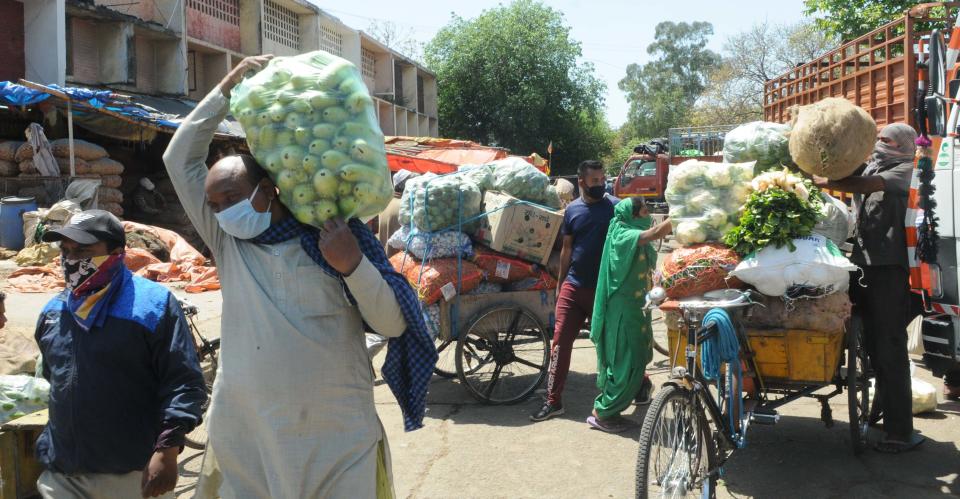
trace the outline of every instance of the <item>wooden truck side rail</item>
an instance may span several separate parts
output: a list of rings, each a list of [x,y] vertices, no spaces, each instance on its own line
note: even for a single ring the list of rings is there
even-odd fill
[[[944,17],[912,17],[907,14],[862,36],[846,42],[815,60],[794,68],[768,81],[764,89],[764,120],[785,123],[790,120],[790,107],[811,104],[827,97],[844,97],[869,112],[879,127],[893,122],[904,122],[916,127],[914,112],[917,86],[916,69],[917,42],[929,32],[931,25],[939,27],[946,37],[952,24],[946,21],[956,16],[960,2],[946,2]]]

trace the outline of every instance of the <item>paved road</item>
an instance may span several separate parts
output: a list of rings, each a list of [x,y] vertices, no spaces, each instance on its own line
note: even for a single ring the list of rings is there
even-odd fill
[[[397,495],[402,498],[620,498],[633,496],[638,429],[615,436],[589,429],[584,420],[589,414],[595,392],[595,357],[590,341],[582,338],[576,342],[565,400],[566,416],[533,425],[527,417],[541,402],[536,398],[517,405],[495,407],[478,405],[457,382],[436,378],[432,383],[425,429],[404,434],[399,411],[387,386],[380,384],[374,388],[378,409],[391,444]],[[902,455],[884,455],[871,451],[856,459],[850,453],[845,396],[835,398],[832,406],[836,425],[828,430],[819,420],[820,406],[808,398],[783,407],[777,426],[751,426],[747,448],[737,451],[725,468],[720,497],[886,497],[909,498],[960,496],[960,403],[941,403],[936,413],[915,419],[917,428],[929,439],[920,450]],[[8,304],[12,329],[30,330],[46,297],[39,295],[13,295]],[[190,296],[201,308],[201,327],[207,334],[218,335],[219,292]],[[181,457],[182,469],[178,497],[191,497],[200,455],[189,450]],[[665,359],[657,354],[650,370],[657,386],[666,378]],[[645,409],[630,410],[626,416],[640,423]],[[921,365],[917,375],[940,386]],[[382,365],[382,353],[374,365]]]

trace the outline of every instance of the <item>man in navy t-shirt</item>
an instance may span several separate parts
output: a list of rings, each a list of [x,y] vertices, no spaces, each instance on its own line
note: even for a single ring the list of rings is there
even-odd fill
[[[529,417],[534,421],[542,421],[564,413],[561,396],[569,369],[572,347],[578,333],[592,314],[595,292],[604,244],[610,222],[614,214],[614,206],[618,200],[605,192],[605,176],[602,162],[589,160],[581,163],[578,168],[578,181],[581,197],[567,206],[561,231],[563,242],[557,292],[555,329],[548,374],[547,399],[543,407]]]

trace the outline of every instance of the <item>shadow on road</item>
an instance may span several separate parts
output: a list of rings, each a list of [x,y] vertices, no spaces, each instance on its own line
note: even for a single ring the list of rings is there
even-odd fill
[[[882,454],[870,449],[857,458],[852,453],[849,430],[845,421],[838,420],[833,428],[826,429],[820,420],[810,417],[783,416],[776,426],[752,426],[747,436],[748,446],[735,452],[724,468],[723,482],[728,492],[739,497],[801,497],[822,497],[938,497],[960,493],[955,475],[960,469],[960,455],[956,443],[932,440],[927,434],[927,441],[917,450],[897,455]],[[837,489],[835,484],[843,484],[843,489]],[[875,440],[879,434],[869,436]]]
[[[445,419],[457,424],[518,427],[542,424],[530,421],[529,416],[542,406],[545,397],[543,386],[526,401],[510,405],[489,405],[483,404],[472,398],[458,380],[450,380],[435,376],[430,385],[427,418]],[[595,374],[570,372],[567,378],[563,402],[566,413],[554,419],[582,422],[587,429],[586,418],[591,415],[594,398],[598,392],[595,384],[596,378]],[[636,440],[639,436],[640,428],[647,406],[632,406],[624,411],[623,416],[635,423],[635,427],[617,435]],[[454,410],[442,410],[443,406],[454,406]]]

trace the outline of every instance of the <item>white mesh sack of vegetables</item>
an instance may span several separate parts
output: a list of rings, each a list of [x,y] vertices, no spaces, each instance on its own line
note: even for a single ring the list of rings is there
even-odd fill
[[[323,51],[317,51],[290,57],[278,57],[271,60],[263,70],[240,83],[232,93],[230,110],[244,129],[251,151],[280,189],[280,199],[300,222],[319,226],[333,217],[353,218],[376,215],[385,208],[392,196],[392,187],[385,154],[383,136],[374,112],[373,103],[359,71],[352,63]]]
[[[791,110],[792,118],[789,145],[790,154],[795,163],[805,172],[835,180],[846,178],[867,160],[875,145],[877,130],[877,126],[874,120],[866,111],[843,98],[826,98],[816,103]]]
[[[481,213],[482,193],[478,186],[463,173],[455,173],[440,176],[428,173],[407,181],[401,200],[398,220],[405,226],[411,223],[421,232],[437,232],[451,229],[469,231],[475,221],[470,220]]]
[[[790,155],[788,133],[790,129],[787,125],[769,122],[757,121],[741,125],[728,132],[724,138],[723,151],[724,162],[735,163],[750,161],[756,161],[755,171],[759,173],[770,168],[788,165],[792,163]]]
[[[739,163],[713,163],[694,160],[689,160],[670,168],[665,195],[668,204],[675,237],[678,243],[684,246],[711,241],[719,241],[727,231],[732,229],[739,218],[739,211],[750,195],[755,162]]]
[[[545,204],[548,199],[556,195],[555,190],[551,189],[550,178],[527,161],[517,157],[510,157],[488,163],[493,169],[493,178],[492,189],[508,194],[520,200],[541,204]],[[559,203],[559,197],[556,197],[557,203]],[[548,195],[552,191],[554,195]]]

